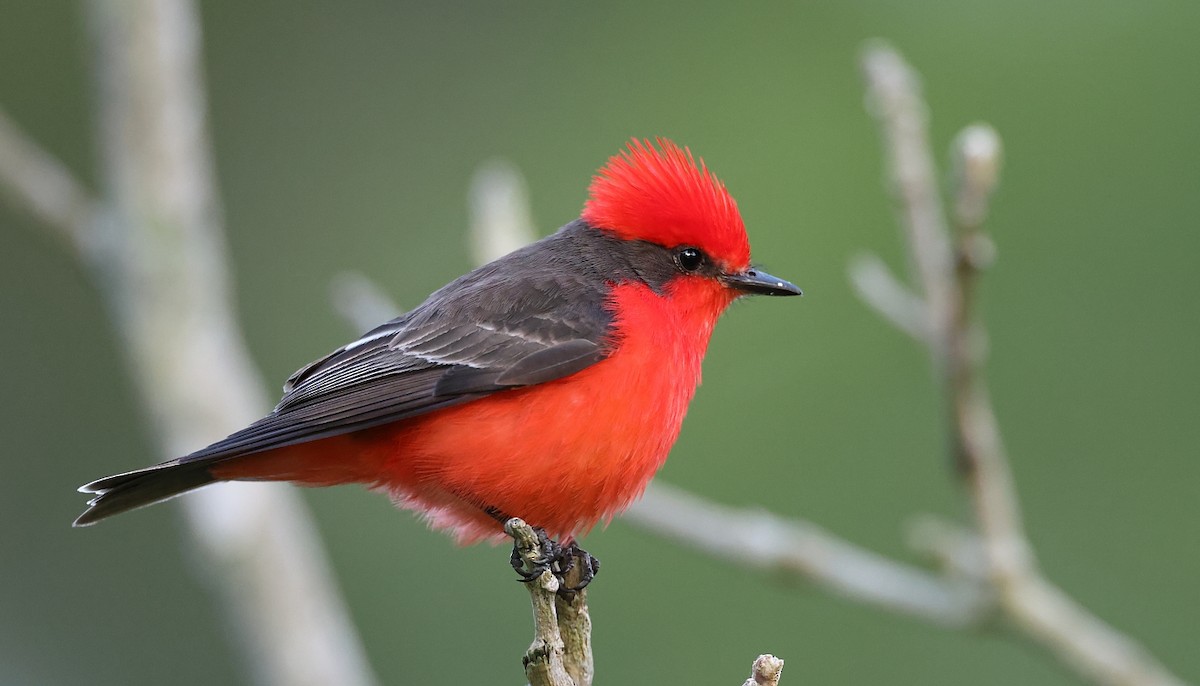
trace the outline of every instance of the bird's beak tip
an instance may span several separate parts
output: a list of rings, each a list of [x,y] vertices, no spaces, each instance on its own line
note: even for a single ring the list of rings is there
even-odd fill
[[[803,294],[800,288],[785,280],[774,276],[760,269],[750,268],[743,272],[725,275],[724,280],[728,286],[749,294],[756,294],[776,296],[799,296]]]

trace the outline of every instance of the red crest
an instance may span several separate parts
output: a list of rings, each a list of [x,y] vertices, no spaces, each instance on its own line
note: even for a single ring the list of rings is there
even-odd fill
[[[626,150],[612,157],[593,179],[582,216],[591,225],[627,240],[644,240],[668,247],[693,246],[704,251],[728,270],[741,271],[749,266],[750,254],[749,242],[736,203],[723,184],[707,169],[702,160],[697,163],[688,147],[681,148],[669,140],[657,138],[657,148],[648,141],[633,139]]]

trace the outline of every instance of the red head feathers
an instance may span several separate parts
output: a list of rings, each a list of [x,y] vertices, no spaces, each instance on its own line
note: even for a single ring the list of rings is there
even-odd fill
[[[582,216],[589,224],[628,240],[644,240],[668,247],[693,246],[701,249],[728,269],[739,272],[749,266],[750,252],[748,239],[736,203],[721,182],[707,170],[701,159],[698,167],[689,149],[679,147],[668,139],[657,138],[658,150],[647,141],[632,140],[626,151],[612,157],[593,179]]]

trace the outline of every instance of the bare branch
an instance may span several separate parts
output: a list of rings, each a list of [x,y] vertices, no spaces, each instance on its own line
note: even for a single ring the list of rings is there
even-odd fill
[[[252,420],[268,404],[232,316],[218,206],[214,195],[198,54],[198,25],[194,9],[187,1],[90,3],[101,91],[102,130],[111,213],[57,160],[40,148],[0,111],[0,187],[91,267],[123,334],[146,409],[153,417],[165,458],[181,455]],[[232,485],[203,491],[184,501],[193,533],[217,574],[230,612],[238,617],[247,652],[262,684],[375,683],[302,502],[286,489],[257,485]]]
[[[1001,599],[1005,616],[1021,631],[1047,646],[1088,680],[1102,684],[1150,684],[1179,686],[1181,682],[1167,672],[1144,649],[1095,617],[1060,589],[1038,575],[1024,575],[1016,578],[1011,586],[1003,589]],[[922,517],[911,527],[909,539],[912,548],[932,555],[941,562],[948,574],[987,583],[990,574],[989,563],[983,543],[979,536],[956,525],[931,517]]]
[[[560,630],[560,619],[558,615],[556,601],[560,582],[548,568],[538,576],[525,584],[530,593],[533,610],[535,633],[534,640],[523,659],[527,679],[530,686],[579,686],[567,671],[564,660],[565,646]],[[544,555],[536,531],[521,519],[512,517],[505,525],[505,532],[514,539],[517,553],[528,568],[533,568]]]
[[[943,382],[950,411],[955,460],[970,494],[979,533],[978,542],[958,536],[963,551],[952,552],[945,545],[952,537],[942,536],[938,545],[945,560],[963,570],[980,564],[963,560],[982,560],[981,578],[993,590],[998,609],[1009,621],[1087,679],[1109,686],[1176,686],[1183,684],[1138,644],[1095,617],[1041,575],[1023,527],[1015,486],[985,380],[985,334],[973,311],[975,286],[982,269],[990,263],[994,253],[990,239],[982,231],[988,200],[997,183],[1000,161],[1000,140],[992,129],[981,124],[967,128],[956,140],[952,155],[954,167],[954,236],[950,234],[941,208],[927,135],[925,106],[920,96],[917,77],[899,55],[887,46],[873,45],[863,56],[869,102],[883,132],[890,180],[899,197],[898,218],[905,227],[909,252],[923,288],[932,335],[926,342],[932,356],[935,375]]]
[[[354,329],[359,332],[364,332],[398,316],[402,311],[392,298],[373,281],[359,272],[348,271],[337,274],[330,285],[330,296],[335,311]]]
[[[622,516],[625,521],[733,564],[813,583],[840,596],[899,613],[913,615],[942,626],[961,627],[973,625],[987,611],[987,599],[969,582],[943,579],[856,546],[806,521],[784,519],[760,510],[742,510],[719,505],[658,481]]]
[[[948,323],[935,318],[949,311],[954,293],[948,285],[953,263],[934,165],[926,131],[928,115],[925,103],[921,100],[919,78],[895,51],[883,44],[873,44],[863,53],[862,68],[868,84],[867,97],[868,109],[878,118],[884,137],[889,170],[888,182],[897,202],[897,212],[908,242],[913,248],[910,252],[911,261],[928,309],[927,320],[938,344],[942,342],[942,332]]]
[[[527,191],[523,177],[513,165],[506,160],[496,159],[481,165],[475,173],[469,194],[471,214],[470,243],[474,260],[478,264],[486,263],[521,247],[535,240]]]
[[[951,152],[951,177],[954,189],[953,204],[955,226],[960,232],[973,232],[979,230],[987,216],[989,200],[998,183],[1002,158],[1000,138],[994,129],[986,124],[974,124],[964,129],[955,140]]]
[[[978,262],[968,259],[957,259],[938,195],[936,175],[929,149],[926,108],[920,96],[919,79],[899,55],[887,46],[873,45],[863,56],[870,108],[879,121],[887,153],[890,184],[898,193],[897,217],[906,230],[911,260],[923,289],[931,335],[926,341],[934,362],[935,373],[944,377],[955,422],[956,458],[972,486],[979,522],[993,573],[1011,574],[1032,564],[998,430],[983,379],[982,329],[970,320],[971,293]],[[991,130],[977,127],[960,138],[955,160],[960,160],[959,207],[981,222],[988,197],[998,177],[999,140]],[[976,223],[969,233],[979,234]]]
[[[859,297],[898,329],[924,344],[931,338],[930,326],[926,318],[926,307],[923,301],[898,280],[878,255],[864,254],[854,259],[849,266],[849,277]]]
[[[769,654],[759,655],[753,664],[750,678],[744,682],[743,686],[778,686],[784,664],[783,660]]]
[[[88,191],[61,162],[34,142],[4,111],[0,109],[0,191],[8,195],[13,202],[38,220],[83,261],[90,262],[96,258],[93,240],[102,208]]]
[[[564,667],[573,680],[576,686],[591,686],[594,678],[594,661],[591,640],[592,624],[587,600],[588,596],[586,588],[571,594],[559,594],[555,600],[560,634],[564,645]],[[568,573],[564,581],[569,587],[576,587],[580,580],[579,574],[582,567],[579,563]]]
[[[906,527],[906,541],[910,549],[936,562],[945,573],[953,577],[969,579],[981,584],[981,591],[986,592],[987,586],[988,568],[982,542],[974,532],[959,525],[931,515],[916,516]]]
[[[1024,632],[1051,650],[1082,676],[1093,682],[1110,686],[1186,686],[1185,682],[1172,674],[1152,655],[1136,642],[1105,623],[1056,586],[1038,574],[1020,578],[1005,594],[1005,607],[1010,620]]]
[[[248,356],[233,310],[227,262],[208,141],[197,13],[189,0],[109,0],[87,4],[99,83],[100,135],[111,230],[94,237],[106,259],[94,267],[126,346],[143,405],[157,433],[163,458],[185,454],[243,426],[269,406],[258,373]],[[375,682],[303,504],[292,490],[278,485],[241,484],[207,488],[182,501],[193,534],[218,586],[241,633],[240,641],[260,683],[290,685],[329,683],[367,685]]]

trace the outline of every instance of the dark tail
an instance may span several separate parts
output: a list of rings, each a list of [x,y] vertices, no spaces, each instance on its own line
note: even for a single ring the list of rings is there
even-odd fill
[[[88,508],[74,521],[73,526],[78,527],[88,526],[108,517],[133,509],[155,503],[211,483],[216,480],[209,471],[207,461],[181,464],[177,459],[151,467],[107,477],[79,487],[79,492],[96,494],[88,503]]]

